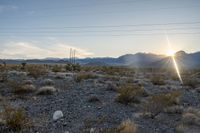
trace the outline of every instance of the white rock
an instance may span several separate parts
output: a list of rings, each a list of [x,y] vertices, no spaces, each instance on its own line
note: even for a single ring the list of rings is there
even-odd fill
[[[55,121],[63,117],[63,115],[62,111],[58,110],[54,112],[53,117],[54,122]]]
[[[90,133],[94,133],[95,132],[95,128],[91,128],[90,131]]]

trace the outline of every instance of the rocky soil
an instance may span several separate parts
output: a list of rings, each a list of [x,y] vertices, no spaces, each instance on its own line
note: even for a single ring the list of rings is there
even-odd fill
[[[124,121],[129,119],[137,125],[137,133],[175,133],[173,132],[182,133],[196,133],[200,132],[200,79],[195,76],[195,85],[186,84],[182,85],[179,80],[171,78],[169,74],[165,72],[159,73],[160,78],[163,79],[164,83],[160,85],[153,84],[151,78],[156,76],[154,72],[148,72],[138,71],[131,75],[120,75],[114,74],[110,75],[102,72],[84,72],[84,74],[89,73],[96,76],[92,76],[78,80],[77,77],[81,72],[53,72],[49,71],[47,75],[43,75],[35,79],[26,72],[16,71],[12,70],[7,73],[8,77],[7,81],[0,82],[1,105],[0,109],[2,113],[4,109],[2,104],[6,103],[15,108],[23,108],[29,118],[32,122],[31,127],[25,130],[25,132],[42,133],[78,133],[87,132],[94,133],[102,131],[103,132],[113,132],[109,129],[116,129]],[[169,110],[165,109],[155,114],[157,115],[152,115],[152,112],[148,112],[145,108],[151,96],[161,94],[166,94],[174,91],[182,92],[177,104],[172,106]],[[127,105],[116,101],[116,98],[119,94],[119,88],[127,85],[128,84],[132,84],[142,86],[146,94],[146,96],[139,97],[139,102],[129,102]],[[26,84],[33,85],[31,93],[14,93],[9,81],[15,81],[22,85]],[[9,132],[11,131],[10,127],[6,125],[4,121],[0,119],[0,132]],[[63,115],[56,120],[52,119],[55,111],[61,111]],[[51,87],[51,90],[41,90],[42,87]],[[185,116],[187,119],[188,112],[190,115],[187,120],[192,119],[190,122],[184,120]]]

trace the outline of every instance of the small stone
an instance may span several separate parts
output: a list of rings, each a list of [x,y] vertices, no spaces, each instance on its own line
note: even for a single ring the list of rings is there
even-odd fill
[[[90,131],[90,133],[94,133],[95,132],[95,128],[91,128]]]
[[[62,111],[58,110],[54,112],[53,117],[54,122],[55,121],[63,117],[63,115]]]

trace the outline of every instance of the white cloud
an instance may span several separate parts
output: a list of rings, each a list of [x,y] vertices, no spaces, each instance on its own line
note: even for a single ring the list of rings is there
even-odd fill
[[[13,5],[0,5],[0,13],[8,11],[14,11],[18,9],[18,7]]]
[[[48,46],[50,47],[42,47],[41,45],[37,44],[38,45],[28,42],[11,42],[4,44],[0,49],[1,50],[0,57],[1,58],[7,58],[12,59],[21,58],[25,59],[38,58],[55,57],[56,58],[68,58],[69,56],[69,52],[70,48],[76,50],[76,57],[80,58],[92,56],[93,54],[83,49],[71,46],[64,43],[55,43]]]

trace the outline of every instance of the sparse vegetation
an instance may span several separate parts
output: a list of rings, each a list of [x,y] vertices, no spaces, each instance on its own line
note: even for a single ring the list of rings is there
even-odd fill
[[[128,120],[122,122],[120,126],[119,127],[119,133],[136,133],[137,131],[137,125],[132,121],[128,119]]]
[[[76,82],[81,82],[82,80],[93,79],[97,77],[97,76],[91,73],[78,73],[76,76]]]
[[[62,72],[63,70],[63,69],[62,65],[53,65],[52,70],[52,72]]]
[[[156,75],[151,78],[151,82],[155,85],[165,85],[165,82],[161,76],[157,75]]]
[[[48,71],[44,66],[40,65],[27,65],[27,67],[26,68],[29,75],[35,78],[39,78],[38,77],[46,75],[48,72]]]
[[[54,85],[54,81],[50,79],[44,79],[42,83],[44,85],[50,86]]]
[[[32,125],[31,119],[27,116],[25,110],[21,108],[14,108],[9,105],[5,105],[3,110],[4,111],[0,113],[1,118],[4,122],[5,126],[7,126],[9,128],[9,132],[25,132],[26,130],[27,129],[31,127]]]
[[[183,113],[181,123],[176,126],[175,131],[177,133],[186,133],[190,132],[194,133],[198,133],[200,129],[200,110],[195,108],[190,107]]]
[[[56,89],[52,86],[46,86],[39,88],[36,93],[38,95],[50,95],[54,93],[55,91],[56,93]]]
[[[152,96],[148,99],[148,101],[145,105],[146,110],[147,112],[151,112],[153,116],[154,116],[163,111],[165,111],[163,110],[169,107],[171,107],[178,104],[180,96],[181,96],[181,92],[179,91],[172,91],[174,92],[160,94]]]
[[[141,96],[145,96],[147,95],[143,87],[138,85],[131,84],[127,84],[129,85],[121,86],[118,90],[118,94],[116,98],[116,101],[123,104],[127,104],[126,105],[133,102],[136,103],[140,102],[139,101],[139,97]]]
[[[11,88],[13,93],[16,94],[22,94],[34,92],[36,89],[34,85],[30,84],[24,84],[20,82],[14,81],[10,81],[7,83]]]
[[[92,103],[96,102],[100,102],[99,98],[95,96],[91,96],[88,100],[88,102]]]
[[[198,83],[199,82],[195,79],[191,78],[184,78],[183,81],[184,85],[187,86],[194,88],[195,88]]]

